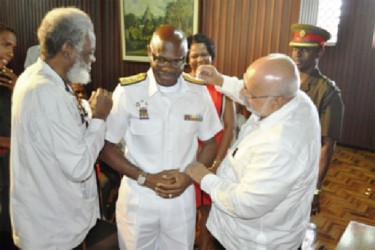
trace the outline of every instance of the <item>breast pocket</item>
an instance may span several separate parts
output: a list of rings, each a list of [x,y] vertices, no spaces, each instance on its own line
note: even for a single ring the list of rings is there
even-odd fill
[[[149,120],[151,119],[146,120],[132,119],[131,121],[130,130],[133,135],[140,136],[151,136],[160,134],[162,131],[162,121],[160,120]]]
[[[233,179],[237,181],[241,179],[245,174],[248,169],[252,167],[249,166],[250,159],[247,159],[249,158],[243,156],[242,158],[240,154],[238,154],[238,150],[237,148],[235,155],[234,157],[232,152],[226,156],[228,157],[226,157],[232,167],[233,173]]]
[[[177,131],[179,133],[181,133],[194,134],[198,132],[199,128],[201,122],[199,121],[178,121],[177,123],[176,121]]]
[[[158,153],[162,147],[163,139],[164,135],[163,128],[163,124],[161,120],[144,120],[132,119],[130,125],[130,138],[131,142],[128,144],[136,146],[134,147],[142,150],[142,152],[152,154]]]

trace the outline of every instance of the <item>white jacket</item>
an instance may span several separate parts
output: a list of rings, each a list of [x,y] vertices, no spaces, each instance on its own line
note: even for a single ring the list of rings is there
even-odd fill
[[[98,155],[104,144],[104,138],[106,126],[104,121],[99,119],[93,119],[88,127],[82,122],[75,97],[72,93],[67,91],[63,81],[52,68],[39,58],[37,63],[29,67],[19,78],[13,93],[12,122],[11,166],[11,192],[10,201],[14,240],[17,246],[23,249],[70,249],[75,247],[83,241],[90,228],[94,225],[99,215],[99,207],[94,166]]]

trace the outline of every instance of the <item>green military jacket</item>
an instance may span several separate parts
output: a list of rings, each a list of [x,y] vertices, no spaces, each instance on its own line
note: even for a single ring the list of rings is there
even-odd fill
[[[343,121],[344,107],[341,95],[340,89],[336,86],[335,82],[320,73],[319,69],[315,69],[309,77],[305,81],[301,83],[301,88],[312,100],[316,106],[319,114],[321,127],[322,137],[329,137],[335,140],[339,140],[341,136],[342,125]]]

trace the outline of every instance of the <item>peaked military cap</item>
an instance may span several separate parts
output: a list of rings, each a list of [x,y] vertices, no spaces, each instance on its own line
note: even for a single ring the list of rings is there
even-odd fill
[[[294,32],[293,37],[290,43],[289,44],[290,46],[299,47],[316,47],[320,46],[324,47],[326,41],[330,39],[331,38],[331,34],[327,31],[326,30],[316,26],[307,24],[293,24],[291,27],[291,31]]]

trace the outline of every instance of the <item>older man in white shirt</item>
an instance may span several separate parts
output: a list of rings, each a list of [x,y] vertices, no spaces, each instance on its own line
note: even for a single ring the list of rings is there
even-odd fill
[[[317,180],[318,172],[320,145],[320,128],[318,115],[314,105],[306,94],[299,90],[300,81],[297,68],[290,58],[281,54],[273,54],[259,59],[249,66],[244,76],[244,83],[236,78],[230,78],[222,75],[211,66],[202,66],[200,77],[210,82],[221,86],[219,90],[247,107],[253,113],[241,129],[238,140],[234,144],[219,168],[216,175],[212,173],[199,163],[193,163],[184,171],[201,185],[202,189],[211,195],[213,203],[207,224],[208,228],[226,249],[296,249],[301,246],[310,216],[311,203]]]
[[[94,165],[103,146],[106,127],[105,120],[112,106],[110,94],[104,90],[99,90],[91,97],[93,112],[93,118],[87,126],[84,119],[84,111],[80,106],[69,84],[72,82],[89,83],[91,65],[95,60],[95,37],[91,20],[87,14],[76,8],[57,8],[47,13],[38,30],[38,36],[41,46],[42,55],[35,64],[27,68],[19,78],[15,87],[12,102],[11,187],[10,203],[14,242],[20,249],[71,249],[77,247],[84,239],[90,229],[94,226],[99,215],[99,207]]]

